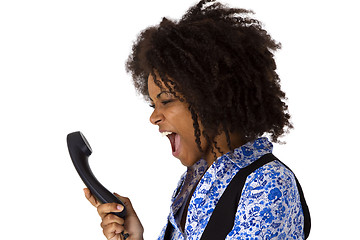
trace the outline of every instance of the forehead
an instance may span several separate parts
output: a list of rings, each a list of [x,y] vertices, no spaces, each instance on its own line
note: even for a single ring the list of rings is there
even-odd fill
[[[171,89],[167,86],[166,86],[164,82],[162,80],[158,74],[157,73],[155,79],[154,76],[151,74],[149,74],[148,79],[148,91],[150,95],[150,89],[152,92],[157,91],[167,91],[171,92],[172,88]],[[170,87],[172,87],[170,82],[168,85],[170,84]]]
[[[158,75],[156,75],[156,79],[155,80],[151,73],[150,75],[149,73],[147,88],[148,88],[149,100],[153,100],[161,95],[175,97],[181,100],[183,100],[183,98],[181,94],[174,90],[174,82],[171,78],[167,79],[169,80],[166,85]]]
[[[155,82],[155,81],[154,77],[150,74],[149,74],[148,78],[147,82],[148,80],[147,85],[149,94],[150,96],[151,92],[160,91],[164,86],[164,84],[160,78],[158,77],[155,79],[158,81],[158,85],[160,82],[161,84],[160,83],[161,89]]]
[[[148,88],[148,92],[150,99],[154,99],[160,94],[158,93],[165,92],[163,91],[169,92],[169,89],[167,88],[163,82],[157,75],[156,80],[157,83],[155,83],[155,79],[154,78],[150,73],[148,77],[148,82],[147,86]]]

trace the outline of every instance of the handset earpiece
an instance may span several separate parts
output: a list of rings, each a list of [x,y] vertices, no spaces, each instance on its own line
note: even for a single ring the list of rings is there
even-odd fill
[[[125,218],[126,214],[125,206],[122,201],[106,189],[96,178],[92,172],[88,162],[88,158],[91,154],[92,150],[88,142],[82,133],[78,131],[79,132],[74,132],[67,135],[67,143],[70,156],[75,167],[78,173],[82,180],[91,192],[100,203],[116,203],[120,204],[124,206],[124,210],[121,212],[111,212],[121,218]]]

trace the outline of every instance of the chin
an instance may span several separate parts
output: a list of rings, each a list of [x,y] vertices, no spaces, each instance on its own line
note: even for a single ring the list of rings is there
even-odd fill
[[[179,159],[183,166],[184,165],[186,167],[190,167],[194,165],[198,160],[192,160],[179,158]]]
[[[183,160],[179,158],[180,161],[183,166],[188,167],[189,167],[189,165],[187,161],[185,160]]]

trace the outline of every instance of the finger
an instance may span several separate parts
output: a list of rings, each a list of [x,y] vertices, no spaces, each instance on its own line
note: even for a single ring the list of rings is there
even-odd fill
[[[113,223],[108,225],[104,228],[103,229],[103,233],[107,239],[111,239],[115,237],[116,235],[120,235],[124,230],[124,226],[120,225],[116,223]]]
[[[124,208],[121,204],[113,203],[106,203],[98,206],[97,209],[98,213],[102,219],[108,214],[112,212],[121,212],[125,209]]]
[[[127,210],[131,212],[133,211],[133,209],[130,199],[126,197],[120,196],[119,194],[115,193],[114,194],[115,196],[121,200],[121,201],[124,205]]]
[[[84,190],[83,188],[85,196],[92,205],[97,208],[100,204],[97,199],[93,196],[88,188],[84,188]]]
[[[129,198],[118,195],[120,194],[114,193],[114,195],[120,199],[123,203],[127,211],[127,216],[136,216],[137,218],[137,215],[135,211]]]
[[[108,214],[103,218],[101,223],[101,227],[104,228],[108,225],[112,223],[116,223],[120,225],[124,225],[125,220],[115,215],[110,213],[111,214]]]

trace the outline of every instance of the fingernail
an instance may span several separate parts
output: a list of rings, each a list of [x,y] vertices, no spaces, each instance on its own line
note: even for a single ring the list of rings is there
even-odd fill
[[[121,205],[117,205],[117,209],[119,210],[123,210],[123,206]]]

